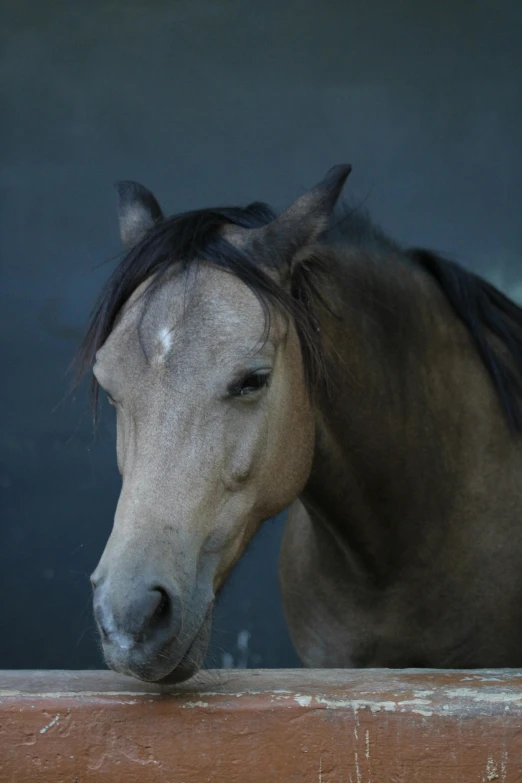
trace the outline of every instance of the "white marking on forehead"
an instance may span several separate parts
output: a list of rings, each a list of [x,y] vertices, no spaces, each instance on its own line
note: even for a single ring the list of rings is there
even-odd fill
[[[165,361],[166,357],[172,348],[173,344],[173,338],[172,329],[167,327],[163,327],[159,330],[158,337],[158,342],[159,350],[156,358],[159,363]]]

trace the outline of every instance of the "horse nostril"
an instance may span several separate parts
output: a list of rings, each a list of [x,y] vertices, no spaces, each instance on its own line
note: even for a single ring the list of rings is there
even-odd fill
[[[132,594],[125,593],[118,602],[118,593],[108,589],[107,583],[97,585],[94,597],[94,613],[102,639],[121,646],[128,646],[133,644],[160,643],[162,639],[173,638],[179,634],[182,624],[182,611],[181,600],[176,591],[171,592],[157,584],[151,587],[141,583]]]
[[[96,568],[93,572],[90,577],[90,583],[92,587],[93,591],[96,591],[104,581],[105,577],[100,569]]]
[[[96,602],[94,606],[94,615],[101,635],[104,640],[108,639],[109,634],[105,622],[105,618],[102,611],[101,606]]]
[[[143,627],[143,631],[148,635],[158,632],[162,635],[166,633],[172,636],[176,636],[180,633],[182,625],[182,608],[180,598],[176,592],[171,592],[157,584],[152,590],[156,597],[157,603],[154,610],[150,616],[147,625]]]
[[[166,590],[160,587],[156,587],[153,589],[161,595],[160,600],[156,608],[152,617],[152,621],[160,621],[166,618],[169,613],[170,605],[170,600]]]

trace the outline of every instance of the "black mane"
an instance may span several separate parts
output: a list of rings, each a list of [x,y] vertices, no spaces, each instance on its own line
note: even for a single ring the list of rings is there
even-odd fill
[[[483,278],[464,269],[456,263],[442,258],[430,251],[421,249],[407,251],[411,258],[422,266],[436,281],[447,298],[455,314],[467,327],[499,397],[510,427],[516,431],[522,430],[522,413],[520,401],[522,387],[519,375],[522,371],[522,309]],[[505,350],[500,350],[491,342],[494,337]]]
[[[102,290],[78,354],[79,368],[81,375],[93,365],[97,351],[108,337],[123,306],[137,288],[152,275],[156,286],[173,265],[179,263],[184,268],[203,259],[235,275],[256,294],[264,309],[268,324],[270,302],[294,319],[301,346],[307,382],[311,391],[326,378],[321,342],[311,303],[321,297],[309,265],[297,270],[290,293],[283,289],[250,258],[223,238],[221,230],[228,222],[246,228],[256,228],[267,224],[277,216],[268,205],[256,201],[245,208],[231,207],[198,210],[179,214],[159,222],[121,261]],[[420,249],[404,250],[373,224],[366,210],[345,208],[322,238],[325,244],[340,244],[364,247],[368,251],[400,253],[421,266],[437,282],[458,318],[467,326],[499,397],[510,426],[517,431],[522,430],[522,412],[520,404],[521,383],[517,373],[522,371],[522,310],[485,280],[428,250]],[[505,350],[498,350],[491,342],[492,336],[498,339]],[[97,384],[93,381],[95,400],[97,395]]]

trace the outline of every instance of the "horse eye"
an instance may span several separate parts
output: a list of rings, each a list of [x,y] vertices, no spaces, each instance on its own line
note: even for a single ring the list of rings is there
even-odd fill
[[[267,386],[270,377],[270,373],[266,371],[259,371],[246,376],[238,385],[231,387],[229,391],[231,396],[242,396],[256,392]]]
[[[107,394],[107,399],[110,405],[114,407],[116,404],[115,400],[110,396],[112,395]]]

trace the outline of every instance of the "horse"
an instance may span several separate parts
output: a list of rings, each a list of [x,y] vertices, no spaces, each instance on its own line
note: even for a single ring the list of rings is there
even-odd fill
[[[94,613],[108,667],[145,681],[168,683],[185,681],[201,668],[208,647],[215,599],[262,522],[288,509],[279,562],[282,601],[291,639],[304,666],[323,668],[459,668],[522,666],[522,467],[521,430],[522,310],[485,280],[434,251],[400,246],[373,223],[366,210],[340,199],[351,165],[339,165],[279,215],[261,201],[242,207],[207,208],[165,217],[153,193],[134,181],[117,182],[119,227],[125,254],[101,292],[79,351],[80,371],[93,371],[94,404],[102,388],[116,411],[117,463],[123,479],[111,534],[92,578]]]

